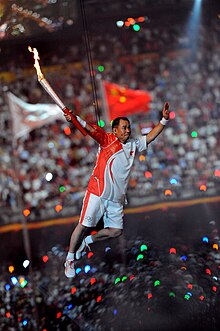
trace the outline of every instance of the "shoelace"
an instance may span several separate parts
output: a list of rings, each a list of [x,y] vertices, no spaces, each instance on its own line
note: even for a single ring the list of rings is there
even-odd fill
[[[73,264],[74,266],[74,260],[66,260],[65,265],[66,268],[70,267],[71,269]]]

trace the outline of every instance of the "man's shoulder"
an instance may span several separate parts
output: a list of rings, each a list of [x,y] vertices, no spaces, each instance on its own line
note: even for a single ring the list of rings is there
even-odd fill
[[[111,132],[107,132],[107,135],[110,141],[111,140],[112,141],[117,140],[117,137]]]

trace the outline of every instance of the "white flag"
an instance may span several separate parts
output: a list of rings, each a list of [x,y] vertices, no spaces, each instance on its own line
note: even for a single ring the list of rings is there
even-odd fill
[[[9,91],[7,94],[8,98],[9,110],[11,115],[12,121],[13,138],[17,139],[25,135],[34,129],[41,127],[46,124],[51,123],[58,119],[65,121],[62,110],[55,104],[30,104],[22,100]]]

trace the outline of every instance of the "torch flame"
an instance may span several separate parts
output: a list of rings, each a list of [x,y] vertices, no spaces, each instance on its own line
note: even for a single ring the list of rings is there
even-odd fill
[[[33,49],[29,46],[28,45],[28,50],[34,54],[33,56],[35,61],[34,66],[36,70],[38,78],[38,81],[41,81],[44,77],[44,75],[42,74],[39,62],[40,59],[39,54],[36,48],[33,48]]]

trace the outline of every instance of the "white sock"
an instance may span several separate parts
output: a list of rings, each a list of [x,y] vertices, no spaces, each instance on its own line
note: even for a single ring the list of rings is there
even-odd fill
[[[70,259],[74,260],[74,253],[68,252],[66,259]]]
[[[90,235],[86,237],[85,240],[86,243],[89,244],[93,243],[93,240],[91,235]]]

